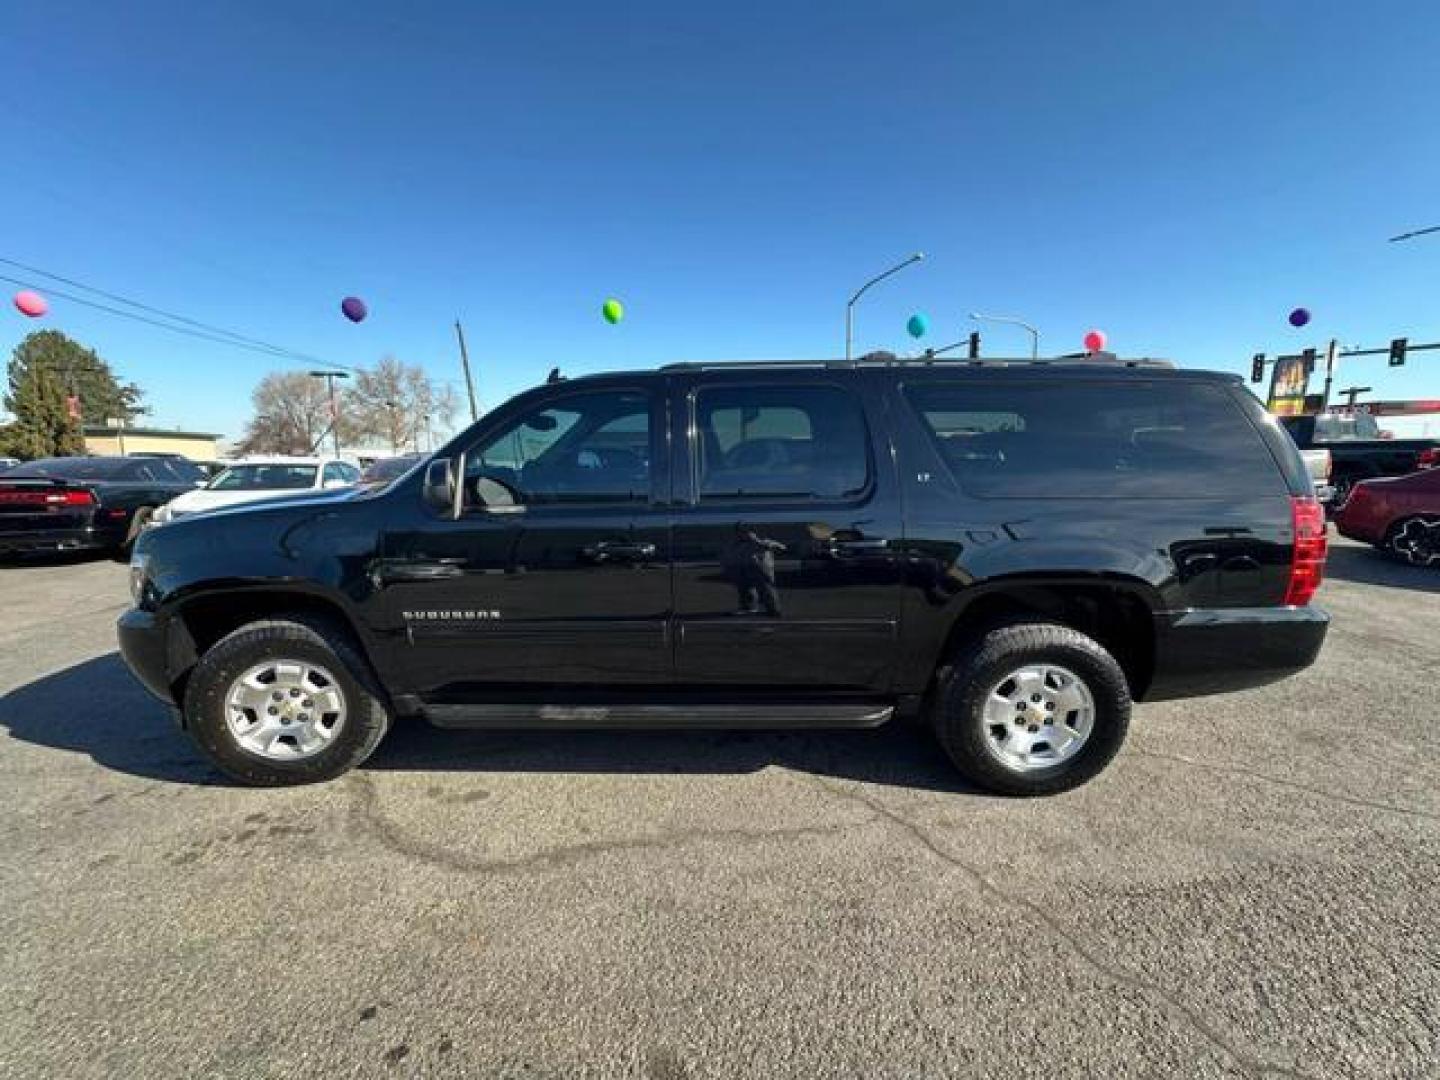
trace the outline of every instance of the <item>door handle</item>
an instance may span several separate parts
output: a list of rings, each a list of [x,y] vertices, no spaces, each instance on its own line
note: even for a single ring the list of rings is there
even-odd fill
[[[832,538],[829,542],[829,550],[831,554],[840,557],[852,557],[870,555],[879,555],[888,553],[890,541],[883,538],[844,540]]]
[[[657,554],[657,548],[655,544],[647,542],[625,542],[601,541],[586,546],[580,550],[584,559],[597,565],[612,562],[644,562],[654,559]]]
[[[420,561],[398,562],[382,566],[379,575],[384,582],[419,582],[449,579],[463,576],[465,572],[460,559],[442,559],[431,561]]]

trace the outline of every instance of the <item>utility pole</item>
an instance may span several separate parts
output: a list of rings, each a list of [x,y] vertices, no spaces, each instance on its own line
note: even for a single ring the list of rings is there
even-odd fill
[[[1335,339],[1331,339],[1327,348],[1325,378],[1323,389],[1322,409],[1329,408],[1331,391],[1339,351],[1339,342]]]
[[[460,321],[457,319],[455,324],[468,396],[472,422],[478,419],[477,403],[465,339]]]
[[[334,453],[337,459],[340,455],[340,445],[337,402],[334,382],[336,378],[343,379],[349,378],[349,374],[343,371],[329,370],[309,371],[309,376],[326,379],[328,388],[331,422],[331,431],[333,439]]]

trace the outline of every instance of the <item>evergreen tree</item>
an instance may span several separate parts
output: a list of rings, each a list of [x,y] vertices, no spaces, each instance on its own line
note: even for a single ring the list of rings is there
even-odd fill
[[[0,432],[0,452],[24,459],[84,453],[84,444],[79,422],[71,416],[64,387],[56,374],[43,365],[19,368],[12,360],[9,390],[4,402],[17,419]]]
[[[9,367],[10,396],[15,396],[17,384],[24,381],[29,371],[43,367],[56,376],[67,395],[77,397],[83,425],[103,426],[108,420],[123,419],[127,424],[144,410],[141,405],[142,392],[134,384],[121,384],[106,361],[95,352],[58,331],[45,330],[29,334],[16,348]],[[19,411],[7,396],[6,406],[18,417]]]

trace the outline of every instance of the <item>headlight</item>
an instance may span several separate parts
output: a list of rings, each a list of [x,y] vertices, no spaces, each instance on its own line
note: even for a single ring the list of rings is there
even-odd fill
[[[144,607],[149,586],[148,569],[148,556],[138,553],[132,556],[129,568],[129,576],[130,592],[133,604],[137,607]]]

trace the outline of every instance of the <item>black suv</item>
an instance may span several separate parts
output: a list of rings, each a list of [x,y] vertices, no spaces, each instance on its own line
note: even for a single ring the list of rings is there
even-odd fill
[[[1123,742],[1133,702],[1261,686],[1313,662],[1329,620],[1309,604],[1325,560],[1324,521],[1296,447],[1234,377],[1150,363],[885,362],[694,365],[555,381],[516,397],[385,488],[198,515],[143,534],[130,567],[136,607],[119,620],[121,651],[143,684],[180,708],[185,726],[222,771],[249,784],[280,784],[333,778],[365,760],[396,716],[418,715],[441,727],[870,727],[906,713],[924,718],[964,774],[991,790],[1029,795],[1068,789],[1101,771]]]

